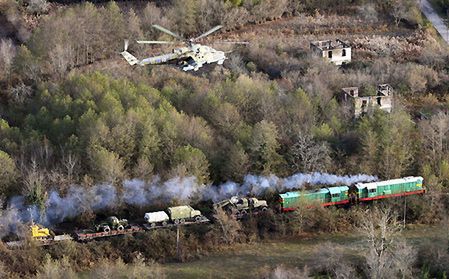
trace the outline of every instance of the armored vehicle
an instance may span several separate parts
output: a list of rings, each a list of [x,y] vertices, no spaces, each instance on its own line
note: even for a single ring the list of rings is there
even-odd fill
[[[259,200],[256,198],[240,198],[235,196],[228,199],[214,204],[214,209],[220,208],[224,210],[230,214],[234,214],[238,217],[248,214],[249,211],[253,212],[266,211],[268,208],[266,200]]]
[[[115,216],[110,216],[103,222],[95,226],[95,230],[98,232],[111,232],[109,231],[114,230],[123,231],[127,226],[128,228],[128,221],[125,219],[119,219]]]

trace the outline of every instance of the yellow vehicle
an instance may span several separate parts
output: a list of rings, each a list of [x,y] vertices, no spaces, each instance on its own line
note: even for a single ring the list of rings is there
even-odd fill
[[[53,236],[52,235],[49,229],[32,223],[31,227],[30,225],[31,230],[31,234],[33,239],[49,238]]]

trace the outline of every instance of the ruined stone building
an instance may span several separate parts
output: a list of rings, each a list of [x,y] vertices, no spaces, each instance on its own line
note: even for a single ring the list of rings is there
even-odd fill
[[[343,88],[340,96],[339,97],[339,101],[343,103],[349,110],[352,115],[357,118],[366,114],[372,111],[376,108],[380,109],[389,113],[392,111],[393,103],[393,88],[388,84],[381,84],[377,86],[376,95],[367,96],[359,95],[359,87],[353,87]]]
[[[337,65],[340,65],[348,63],[351,61],[351,49],[350,45],[338,39],[334,41],[329,40],[323,41],[315,41],[310,43],[310,47],[314,55],[319,56],[317,57],[322,57],[328,61],[333,63]]]

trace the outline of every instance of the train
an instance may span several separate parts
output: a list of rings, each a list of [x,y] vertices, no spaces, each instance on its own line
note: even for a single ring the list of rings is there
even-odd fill
[[[353,185],[345,185],[323,188],[313,191],[299,191],[287,192],[279,195],[279,206],[281,212],[286,212],[293,211],[305,204],[311,205],[318,204],[322,206],[345,205],[350,205],[365,202],[403,196],[425,194],[425,189],[423,186],[423,178],[419,176],[411,176],[402,178],[376,182],[362,183],[357,183]]]
[[[365,202],[412,195],[423,195],[426,191],[423,185],[423,178],[419,176],[411,176],[402,178],[383,181],[363,183],[357,183],[353,185],[343,185],[331,187],[326,187],[314,190],[308,190],[292,191],[280,194],[277,200],[270,208],[281,213],[290,212],[302,207],[326,206],[349,206]],[[30,227],[31,237],[41,245],[50,245],[63,240],[87,241],[92,239],[148,231],[153,229],[166,228],[195,224],[208,223],[212,221],[188,204],[179,206],[170,207],[163,211],[149,212],[144,215],[144,224],[129,224],[127,220],[111,216],[91,229],[79,231],[70,234],[60,235],[55,235],[48,229],[33,223]],[[213,209],[221,208],[229,214],[234,214],[237,219],[242,219],[251,214],[265,213],[268,209],[267,201],[256,199],[257,198],[233,197],[228,200],[218,202],[213,205]],[[6,242],[6,246],[13,247],[22,246],[23,241]]]

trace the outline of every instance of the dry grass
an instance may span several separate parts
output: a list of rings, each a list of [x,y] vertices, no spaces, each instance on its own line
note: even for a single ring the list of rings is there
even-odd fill
[[[248,274],[256,274],[264,267],[274,268],[281,265],[290,268],[297,268],[302,269],[305,265],[309,266],[313,266],[314,254],[324,243],[329,242],[340,245],[344,248],[347,255],[356,261],[362,259],[360,252],[364,245],[362,240],[359,235],[328,234],[324,234],[316,237],[296,240],[272,241],[241,245],[235,245],[233,251],[220,252],[212,254],[195,261],[183,263],[174,263],[162,265],[168,278],[248,278]],[[431,240],[442,245],[446,245],[443,233],[442,228],[423,226],[411,226],[403,232],[404,237],[413,245],[420,246]]]

